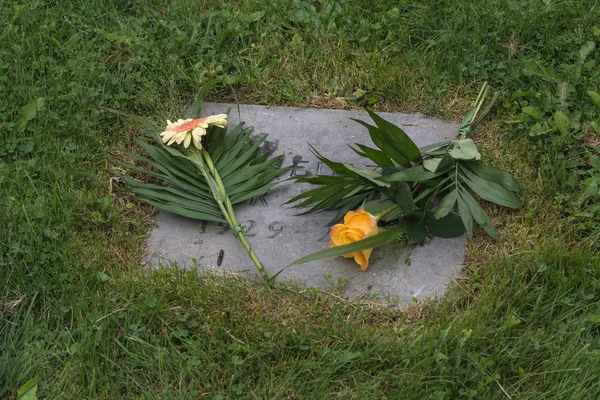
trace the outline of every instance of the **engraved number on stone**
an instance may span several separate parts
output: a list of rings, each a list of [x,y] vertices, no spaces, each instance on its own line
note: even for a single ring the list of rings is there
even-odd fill
[[[285,230],[286,227],[284,223],[276,221],[276,222],[271,223],[268,228],[272,232],[274,232],[275,233],[267,238],[274,238],[280,233]]]
[[[227,223],[220,222],[216,224],[218,225],[217,226],[222,229],[216,233],[222,235],[226,233],[229,229],[229,227]]]
[[[247,237],[254,237],[256,236],[256,232],[252,233],[252,231],[256,224],[256,221],[251,219],[245,221],[245,225],[247,226],[247,231],[245,235]]]

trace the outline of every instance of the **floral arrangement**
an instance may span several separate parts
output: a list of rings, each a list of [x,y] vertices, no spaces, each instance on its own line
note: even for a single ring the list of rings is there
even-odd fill
[[[355,120],[367,128],[376,149],[357,143],[352,149],[360,156],[379,166],[379,170],[363,169],[326,159],[313,148],[317,158],[335,172],[335,176],[320,175],[294,178],[296,182],[310,184],[316,187],[293,198],[287,203],[296,203],[295,207],[309,208],[307,212],[337,211],[331,223],[338,222],[344,215],[344,223],[334,225],[330,232],[330,247],[297,260],[292,265],[341,255],[355,260],[362,270],[366,270],[372,249],[405,236],[410,244],[423,242],[428,234],[440,237],[456,237],[465,233],[472,238],[474,221],[490,236],[498,239],[494,226],[479,204],[479,199],[514,209],[520,208],[522,204],[516,193],[520,192],[520,186],[514,177],[507,172],[481,163],[481,155],[469,134],[494,103],[497,96],[483,109],[488,88],[485,83],[476,100],[467,113],[458,131],[458,138],[419,148],[401,128],[383,119],[371,111],[367,110],[375,125]],[[387,228],[377,227],[378,223],[386,224]]]
[[[151,144],[141,140],[136,141],[146,152],[148,157],[130,154],[135,160],[150,167],[146,168],[132,165],[123,165],[127,170],[160,180],[162,185],[140,182],[128,176],[120,175],[129,185],[129,190],[156,207],[182,216],[199,220],[227,223],[233,234],[244,247],[264,280],[271,281],[270,277],[245,237],[246,227],[237,222],[233,207],[266,191],[277,183],[271,181],[288,169],[281,167],[283,155],[269,158],[269,154],[260,154],[259,147],[266,138],[256,139],[251,137],[252,130],[241,123],[227,132],[227,114],[212,115],[204,118],[200,118],[205,89],[200,92],[192,110],[192,118],[178,120],[174,123],[168,120],[165,130],[158,135],[154,132],[149,135],[157,144]]]
[[[474,222],[480,225],[489,236],[498,238],[494,225],[479,204],[480,199],[515,209],[523,206],[517,195],[521,188],[515,178],[507,172],[481,163],[481,155],[469,134],[494,103],[496,97],[483,109],[488,89],[485,83],[476,100],[467,113],[458,131],[458,138],[419,148],[401,128],[383,119],[372,111],[367,110],[375,125],[357,119],[368,131],[375,148],[356,143],[352,149],[360,156],[376,164],[379,170],[363,169],[326,159],[313,147],[315,156],[333,171],[336,175],[296,176],[290,179],[316,186],[287,201],[296,207],[309,208],[304,212],[337,211],[331,223],[329,247],[295,261],[292,265],[337,256],[353,258],[363,271],[367,270],[373,249],[403,237],[411,244],[423,242],[428,234],[441,237],[456,237],[465,233],[472,238]],[[128,170],[160,180],[162,185],[140,182],[122,174],[131,191],[158,208],[187,217],[207,221],[227,223],[233,234],[244,247],[265,281],[271,282],[282,270],[271,278],[245,238],[246,228],[237,222],[233,207],[266,191],[275,184],[272,180],[288,170],[281,167],[283,156],[270,157],[260,153],[259,147],[266,137],[255,139],[251,137],[252,130],[241,123],[228,132],[227,113],[200,118],[205,89],[199,93],[190,118],[167,123],[162,133],[150,135],[157,144],[137,140],[148,156],[130,155],[148,168],[125,164]]]

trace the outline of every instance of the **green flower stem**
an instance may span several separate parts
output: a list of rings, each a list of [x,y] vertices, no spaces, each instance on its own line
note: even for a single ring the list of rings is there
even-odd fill
[[[263,265],[254,252],[245,237],[236,219],[231,202],[227,194],[224,186],[216,168],[210,156],[206,150],[202,149],[202,154],[194,153],[194,159],[198,161],[197,165],[206,180],[221,211],[233,234],[241,243],[248,253],[265,282],[268,282],[270,279],[269,275]]]
[[[487,82],[484,82],[473,105],[467,113],[459,130],[460,135],[462,139],[466,139],[472,128],[479,112],[484,103],[487,92],[488,91]]]
[[[375,217],[378,223],[383,217],[384,217],[393,211],[398,208],[398,204],[395,204],[377,214]]]
[[[237,237],[248,253],[265,282],[270,282],[270,277],[261,262],[253,251],[250,245],[247,241],[243,233],[244,232],[239,232]]]

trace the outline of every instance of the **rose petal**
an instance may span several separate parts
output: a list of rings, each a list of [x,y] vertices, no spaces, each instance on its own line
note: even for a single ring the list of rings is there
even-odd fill
[[[346,226],[342,224],[337,224],[332,228],[330,232],[331,242],[333,243],[334,247],[354,242],[358,240],[364,239],[364,233],[359,229],[351,227]]]
[[[373,249],[368,249],[366,250],[362,250],[364,251],[354,253],[354,258],[356,262],[360,265],[361,269],[361,270],[366,271],[369,265],[369,259]]]
[[[330,247],[334,247],[340,245],[341,241],[340,240],[341,235],[345,227],[343,224],[335,224],[331,229],[329,235],[330,233],[331,242],[330,240],[329,245]]]
[[[358,210],[357,212],[351,211],[347,213],[344,219],[344,224],[359,229],[363,231],[366,237],[372,236],[377,233],[377,222],[376,218],[369,213],[363,210]]]

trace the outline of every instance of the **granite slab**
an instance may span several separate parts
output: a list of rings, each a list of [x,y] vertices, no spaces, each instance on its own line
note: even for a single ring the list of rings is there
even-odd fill
[[[332,219],[333,213],[320,213],[298,216],[299,210],[283,204],[292,197],[311,187],[286,181],[292,175],[329,174],[333,173],[310,152],[310,144],[326,157],[366,168],[377,168],[356,155],[347,145],[355,142],[373,146],[366,129],[350,118],[356,118],[371,122],[367,114],[360,111],[331,110],[206,103],[203,110],[205,115],[230,112],[229,122],[231,127],[241,121],[254,128],[254,136],[269,135],[264,144],[266,151],[284,155],[284,164],[292,167],[273,189],[236,207],[238,221],[248,227],[247,239],[271,275],[298,258],[327,247],[329,239],[327,223]],[[278,280],[289,280],[311,287],[334,288],[350,299],[360,297],[406,304],[416,299],[442,295],[462,264],[465,250],[465,237],[451,239],[429,238],[424,244],[412,247],[406,246],[399,241],[374,250],[368,270],[364,273],[352,259],[336,258],[290,267],[279,276]],[[155,265],[175,262],[181,266],[195,266],[243,274],[249,277],[257,276],[255,268],[245,251],[224,225],[195,221],[160,210],[156,218],[156,226],[148,239],[149,263]],[[378,113],[385,119],[402,127],[419,147],[455,137],[457,126],[446,121],[413,114]]]

